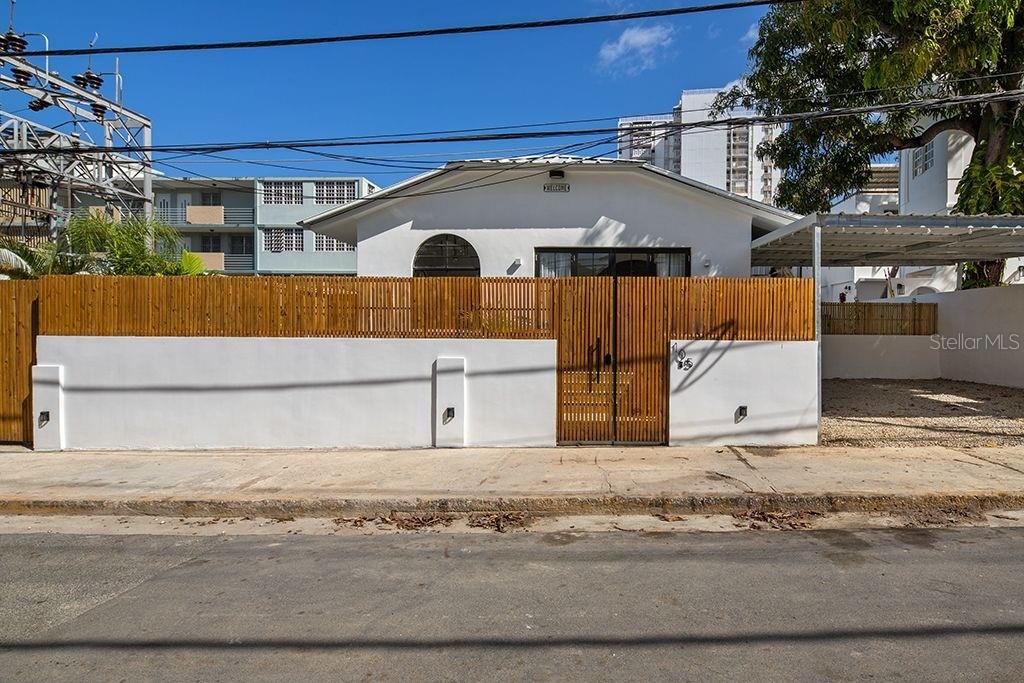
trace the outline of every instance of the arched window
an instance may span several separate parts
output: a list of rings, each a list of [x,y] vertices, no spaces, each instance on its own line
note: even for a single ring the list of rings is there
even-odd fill
[[[413,264],[413,277],[480,276],[480,268],[479,259],[475,250],[469,242],[455,235],[445,234],[429,238],[422,243],[416,253]]]

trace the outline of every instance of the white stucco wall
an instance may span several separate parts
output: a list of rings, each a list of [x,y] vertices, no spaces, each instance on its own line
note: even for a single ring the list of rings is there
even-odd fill
[[[1024,287],[996,287],[915,296],[919,303],[938,303],[938,334],[926,336],[828,335],[822,338],[822,378],[890,378],[894,379],[941,378],[1024,388]]]
[[[843,379],[860,378],[883,379],[932,379],[941,377],[940,358],[930,336],[922,335],[897,336],[893,335],[825,335],[822,339],[822,379]]]
[[[693,363],[691,369],[679,368],[676,362],[671,365],[669,407],[670,443],[674,445],[796,445],[817,443],[820,396],[817,375],[818,342],[704,341],[677,340],[672,343],[677,357],[679,351]],[[736,413],[740,406],[747,406],[747,416],[741,419]]]
[[[930,169],[917,176],[913,176],[912,161],[913,149],[900,151],[900,213],[945,213],[956,204],[958,197],[956,189],[963,174],[969,163],[974,147],[973,140],[965,134],[954,132],[944,132],[934,138],[934,164]]]
[[[551,182],[545,170],[533,167],[487,179],[498,171],[475,171],[456,174],[454,183],[475,186],[472,191],[406,197],[354,219],[358,238],[358,274],[366,276],[410,276],[415,252],[425,239],[444,232],[461,236],[473,245],[479,255],[482,276],[534,276],[534,248],[568,246],[639,247],[691,247],[692,275],[749,276],[750,259],[751,216],[740,204],[645,173],[604,168],[597,172],[583,168],[566,168],[564,181],[571,185],[568,193],[543,192],[543,184]],[[490,183],[512,179],[516,181],[486,186]]]
[[[948,292],[919,296],[918,302],[938,302],[938,336],[933,338],[933,343],[939,350],[942,377],[1012,387],[1024,387],[1024,288],[1015,286]]]
[[[436,399],[433,391],[436,360],[449,368],[460,357],[465,363],[464,409],[457,413],[466,446],[546,446],[555,444],[556,342],[552,340],[341,339],[288,338],[70,337],[40,336],[37,341],[37,365],[63,366],[63,403],[62,416],[66,449],[150,448],[155,449],[225,448],[426,447],[433,443],[434,412],[459,399],[458,388],[447,382]],[[53,395],[45,386],[33,387],[37,397]],[[459,443],[458,435],[446,435],[443,443]],[[35,405],[37,414],[48,406]]]

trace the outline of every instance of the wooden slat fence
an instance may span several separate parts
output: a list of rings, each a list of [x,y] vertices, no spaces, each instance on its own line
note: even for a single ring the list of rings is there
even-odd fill
[[[843,335],[929,335],[937,333],[938,303],[896,303],[856,302],[838,303],[830,302],[822,304],[822,334]]]
[[[517,278],[434,278],[244,277],[181,277],[177,278],[72,276],[42,278],[40,335],[141,336],[390,337],[452,337],[517,339],[554,337],[552,322],[553,280]]]
[[[813,280],[806,278],[674,278],[663,280],[669,289],[669,338],[676,339],[794,340],[808,340],[814,338],[814,297]]]
[[[30,441],[32,432],[31,371],[35,356],[35,331],[38,297],[38,281],[0,281],[0,442],[17,443],[26,443]]]
[[[320,337],[557,339],[575,324],[560,317],[559,302],[567,280],[552,278],[436,278],[52,276],[29,282],[0,281],[0,361],[3,374],[0,378],[0,442],[29,442],[32,436],[30,367],[34,362],[34,335]],[[813,282],[807,279],[648,278],[633,284],[623,279],[622,307],[614,307],[633,337],[631,352],[643,359],[673,339],[802,340],[813,339]],[[647,395],[636,398],[636,415],[643,415],[653,398]]]
[[[559,278],[533,278],[168,277],[62,276],[41,279],[40,333],[49,335],[172,336],[402,337],[555,338],[554,305]],[[813,338],[813,283],[808,279],[657,278],[650,286],[667,291],[669,337],[688,339],[797,340]]]

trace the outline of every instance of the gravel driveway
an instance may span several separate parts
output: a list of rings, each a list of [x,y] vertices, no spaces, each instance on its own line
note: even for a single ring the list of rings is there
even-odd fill
[[[903,446],[942,445],[954,447],[1024,445],[1024,390],[951,380],[824,380],[823,388],[822,442],[831,445],[864,446]]]

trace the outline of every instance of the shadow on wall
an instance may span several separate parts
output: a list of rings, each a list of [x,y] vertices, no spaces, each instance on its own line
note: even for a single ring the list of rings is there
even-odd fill
[[[64,393],[85,393],[135,391],[209,392],[262,390],[266,391],[308,389],[333,389],[346,387],[432,384],[434,374],[432,370],[422,375],[411,375],[399,377],[373,378],[366,378],[354,380],[341,380],[293,382],[218,384],[163,383],[157,384],[119,384],[76,386],[65,381],[63,389]],[[551,373],[556,369],[552,366],[533,366],[518,368],[470,372],[464,373],[467,379],[486,377]],[[56,386],[55,382],[45,380],[34,383],[43,386]]]
[[[698,445],[717,443],[719,439],[728,438],[731,445],[745,445],[740,439],[758,437],[768,437],[784,434],[789,434],[802,429],[817,430],[817,415],[812,404],[801,410],[760,413],[751,422],[731,416],[720,419],[694,419],[689,416],[681,416],[681,420],[675,420],[670,423],[670,435],[674,435],[671,442],[680,444],[691,443]],[[686,436],[679,435],[685,431]]]
[[[676,386],[671,389],[671,394],[678,394],[691,387],[709,373],[724,357],[727,351],[735,345],[738,325],[734,319],[720,324],[714,328],[702,334],[686,340],[685,344],[672,349],[672,363],[680,363],[678,353],[685,353],[687,344],[709,341],[713,342],[710,350],[703,353],[690,370]],[[767,341],[761,342],[755,340],[743,342],[747,345],[774,345],[780,343]]]

